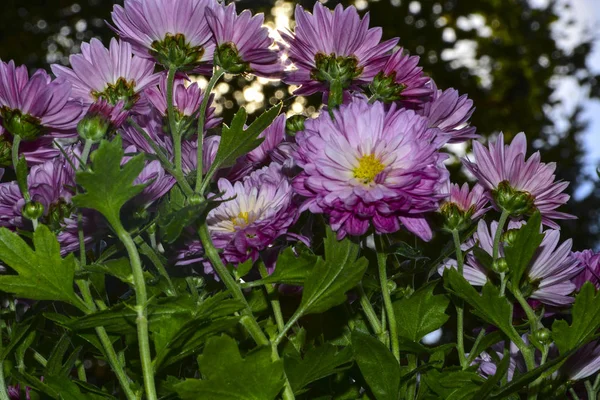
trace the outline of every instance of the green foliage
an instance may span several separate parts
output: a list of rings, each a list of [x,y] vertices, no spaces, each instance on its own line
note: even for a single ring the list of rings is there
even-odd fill
[[[338,242],[333,231],[327,227],[327,235],[325,239],[325,259],[319,257],[313,269],[306,278],[301,302],[296,314],[303,315],[323,312],[346,301],[346,292],[355,287],[365,273],[368,263],[365,258],[358,258],[359,246],[348,239]]]
[[[377,400],[397,400],[399,397],[401,378],[401,373],[400,366],[398,362],[386,346],[377,339],[368,334],[355,330],[352,334],[352,346],[356,361],[365,380]]]
[[[123,205],[138,194],[144,189],[144,185],[133,185],[134,180],[138,177],[144,166],[144,154],[139,154],[133,157],[121,168],[121,163],[124,153],[121,138],[118,136],[110,142],[105,140],[101,142],[99,147],[93,154],[92,170],[80,171],[76,173],[77,183],[85,189],[85,193],[79,194],[73,198],[73,203],[79,207],[95,209],[105,216],[111,222],[118,221],[120,211]]]
[[[202,355],[198,357],[198,361],[203,380],[189,379],[174,386],[181,400],[195,400],[201,398],[220,400],[231,400],[235,399],[246,400],[270,400],[276,397],[283,387],[284,381],[283,361],[272,361],[270,348],[260,348],[248,354],[242,359],[235,340],[224,335],[208,339]]]
[[[288,247],[278,256],[276,267],[273,273],[263,279],[262,282],[267,283],[280,283],[294,285],[303,285],[307,277],[310,273],[317,262],[317,256],[305,253],[307,252],[300,253],[297,257],[293,249]]]
[[[517,231],[513,240],[504,247],[504,253],[509,269],[509,273],[510,279],[513,285],[519,286],[523,276],[532,258],[538,249],[544,237],[540,232],[541,226],[541,215],[538,211],[529,218],[526,225],[522,227]]]
[[[284,357],[284,363],[286,375],[295,394],[301,394],[307,390],[301,390],[311,383],[318,380],[345,370],[352,361],[352,350],[349,346],[341,349],[327,342],[324,346],[314,347],[306,352],[302,358],[297,351],[287,353]]]
[[[449,304],[449,299],[444,295],[434,295],[433,292],[438,282],[432,282],[421,288],[415,292],[408,298],[402,298],[393,304],[396,317],[397,328],[398,335],[408,339],[414,342],[418,342],[427,334],[441,327],[450,318],[445,312]]]
[[[572,310],[572,322],[570,326],[565,320],[555,320],[552,326],[552,335],[559,351],[563,354],[584,344],[593,338],[600,326],[600,296],[596,291],[594,285],[590,282],[586,282],[576,297]]]
[[[427,374],[423,375],[423,381],[432,392],[439,396],[439,399],[452,400],[467,400],[476,399],[475,394],[478,393],[482,385],[486,381],[480,375],[473,371],[445,371],[441,372],[434,370],[430,370]]]
[[[39,225],[33,236],[33,249],[17,234],[5,228],[0,228],[0,260],[16,271],[19,275],[0,275],[0,290],[28,299],[41,300],[59,300],[80,307],[85,307],[79,297],[75,294],[73,286],[76,263],[73,253],[63,259],[60,253],[60,246],[54,234],[44,225]]]

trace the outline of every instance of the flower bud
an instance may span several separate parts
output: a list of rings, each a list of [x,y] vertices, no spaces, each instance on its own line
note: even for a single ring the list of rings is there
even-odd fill
[[[391,292],[394,292],[396,290],[397,286],[396,282],[392,280],[388,280],[387,283],[388,290]]]
[[[341,85],[343,89],[346,89],[354,79],[361,75],[363,69],[358,67],[358,60],[354,57],[335,56],[334,54],[330,55],[326,55],[322,53],[318,53],[315,57],[316,69],[311,73],[313,79],[324,82],[329,82],[338,81]]]
[[[534,198],[527,192],[517,190],[511,187],[507,181],[504,181],[499,184],[497,189],[492,191],[492,195],[495,202],[500,208],[508,212],[513,216],[519,216],[525,214],[532,213],[535,209]]]
[[[167,34],[163,40],[152,43],[152,53],[159,63],[168,67],[174,67],[179,70],[187,70],[192,69],[200,63],[205,49],[201,46],[192,47],[188,44],[184,35],[180,34],[173,35]]]
[[[252,71],[251,70],[248,63],[244,62],[240,56],[236,47],[233,43],[224,43],[215,50],[214,57],[215,64],[221,67],[226,71],[232,74],[239,74]]]
[[[510,229],[505,232],[502,235],[501,239],[505,244],[509,246],[513,246],[515,244],[518,234],[519,230],[517,229]]]
[[[12,166],[12,144],[2,135],[0,138],[0,167],[5,167]]]
[[[106,119],[106,118],[99,114],[93,115],[88,114],[78,123],[77,128],[80,137],[84,140],[89,140],[94,142],[98,142],[104,138],[110,127],[110,121]]]
[[[535,339],[539,342],[544,345],[551,343],[552,336],[550,330],[546,328],[541,328],[543,329],[538,329],[534,334]]]
[[[395,82],[395,73],[386,76],[380,71],[375,77],[369,88],[373,96],[378,99],[385,102],[394,102],[402,99],[402,93],[406,87],[405,85]]]
[[[306,119],[306,117],[302,115],[298,114],[294,115],[287,119],[286,124],[286,132],[291,136],[295,136],[296,133],[304,130],[304,123]]]
[[[466,212],[461,209],[458,205],[452,202],[448,202],[443,204],[440,208],[439,212],[443,216],[444,220],[444,229],[451,231],[456,230],[461,231],[467,228],[471,225],[472,221],[472,212]]]
[[[494,271],[500,274],[505,273],[509,270],[508,265],[505,258],[500,258],[493,262],[492,267]]]
[[[9,133],[14,136],[18,136],[25,141],[32,141],[43,135],[41,123],[39,119],[27,114],[22,114],[20,110],[13,110],[5,107],[0,110],[0,115],[3,120],[3,125]]]
[[[22,210],[22,213],[24,217],[30,220],[36,220],[42,217],[44,212],[44,207],[41,203],[33,201],[26,204],[25,205]]]

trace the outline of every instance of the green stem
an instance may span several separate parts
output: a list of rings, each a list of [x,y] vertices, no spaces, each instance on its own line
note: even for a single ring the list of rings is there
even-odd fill
[[[592,386],[591,382],[588,380],[586,380],[584,384],[588,397],[588,399],[594,399],[596,398],[596,394],[594,389]]]
[[[511,213],[506,210],[503,210],[494,236],[493,249],[493,253],[492,257],[494,262],[498,259],[500,242],[504,227]],[[504,297],[506,285],[506,276],[505,272],[500,274],[501,282],[500,295]]]
[[[272,346],[272,357],[275,361],[279,359],[279,355],[277,349],[277,342],[271,343],[263,332],[254,316],[250,307],[243,293],[238,285],[223,263],[213,243],[206,223],[202,223],[198,232],[201,241],[204,248],[206,257],[208,258],[217,274],[234,299],[238,300],[244,304],[244,309],[241,311],[242,317],[240,321],[259,346]],[[295,398],[287,377],[286,376],[283,397],[284,400],[294,400]],[[283,331],[280,335],[285,333],[285,326]]]
[[[84,362],[82,360],[78,360],[76,364],[77,371],[77,375],[79,380],[85,382],[87,381],[87,376],[86,374]]]
[[[512,288],[512,292],[518,302],[526,313],[530,327],[531,334],[533,334],[540,328],[540,324],[537,317],[535,313],[524,297],[521,292],[519,288]]]
[[[148,400],[157,400],[157,396],[154,378],[154,370],[152,365],[152,361],[149,341],[147,307],[148,302],[145,281],[140,257],[136,246],[132,238],[122,225],[119,217],[111,217],[109,221],[115,232],[126,249],[130,260],[136,296],[136,306],[137,316],[136,320],[139,349],[145,388],[146,396]]]
[[[92,145],[93,147],[94,142],[90,140],[86,140],[84,146],[84,148],[81,155],[81,167],[84,168],[87,163],[88,158],[91,150]]]
[[[171,134],[173,141],[174,162],[176,171],[181,172],[182,170],[182,150],[181,146],[182,140],[182,136],[178,129],[175,117],[175,111],[173,97],[174,83],[175,75],[177,71],[177,67],[170,66],[168,71],[167,80],[167,91],[166,95],[167,99],[167,112]]]
[[[40,353],[33,349],[32,350],[34,359],[44,367],[46,367],[47,363],[47,362],[46,358],[41,355]]]
[[[479,345],[481,341],[485,335],[486,331],[483,328],[479,333],[472,347],[468,357],[466,361],[467,366],[471,365],[474,360],[479,354],[475,351]]]
[[[357,287],[359,294],[360,303],[365,314],[375,334],[379,337],[383,330],[376,313],[375,312],[368,297],[367,296],[361,283],[359,283]]]
[[[283,331],[285,324],[282,313],[278,295],[276,292],[274,285],[268,283],[264,285],[267,294],[273,299],[270,301],[273,313],[279,332]],[[263,262],[259,263],[259,271],[263,279],[268,276],[268,272]]]
[[[12,159],[13,167],[16,174],[19,157],[19,148],[21,140],[21,137],[18,135],[14,135],[13,137],[12,152]]]
[[[208,83],[204,91],[202,102],[199,109],[197,139],[197,167],[195,188],[195,192],[202,194],[205,185],[202,185],[203,175],[203,149],[204,131],[206,112],[211,93],[219,79],[224,75],[225,71],[221,69],[217,68]]]
[[[463,369],[467,368],[468,366],[465,354],[464,341],[464,302],[462,299],[458,299],[456,304],[457,322],[457,347],[460,363]],[[457,268],[460,275],[463,276],[464,266],[464,261],[459,234],[458,230],[454,229],[453,228],[452,233],[457,261]]]
[[[416,373],[415,376],[408,382],[407,387],[407,394],[406,399],[411,400],[415,399],[416,391],[416,384],[417,386],[416,377]],[[409,373],[417,368],[417,359],[416,355],[407,354],[408,365],[407,365]]]
[[[580,400],[580,398],[572,387],[571,389],[570,387],[569,391],[573,398],[573,400]]]
[[[387,255],[383,251],[383,242],[380,236],[380,247],[377,252],[377,258],[379,275],[383,299],[388,322],[392,352],[394,356],[398,361],[400,360],[399,343],[398,339],[396,321],[388,285],[386,266],[387,262]]]
[[[4,375],[4,361],[0,363],[0,400],[10,400],[7,390],[7,386],[5,382]],[[4,352],[3,351],[3,322],[0,318],[0,353]]]

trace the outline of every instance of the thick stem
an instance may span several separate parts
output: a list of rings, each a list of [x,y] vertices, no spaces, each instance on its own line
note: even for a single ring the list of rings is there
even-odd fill
[[[84,168],[87,163],[88,158],[91,150],[92,145],[93,147],[94,142],[90,140],[86,140],[84,146],[84,148],[81,155],[81,168]]]
[[[465,354],[464,341],[464,302],[462,299],[458,299],[456,304],[457,322],[457,347],[460,363],[463,369],[467,368],[468,366]],[[463,276],[464,265],[464,261],[459,234],[458,230],[454,229],[452,233],[457,261],[457,268],[460,275]]]
[[[357,287],[359,294],[360,303],[365,314],[375,334],[380,337],[383,330],[378,318],[372,306],[370,301],[367,296],[361,282]]]
[[[219,79],[224,75],[225,71],[221,69],[217,68],[208,83],[204,91],[202,102],[199,109],[197,139],[197,167],[195,188],[195,192],[202,194],[203,166],[203,151],[204,129],[206,116],[206,112],[211,93]]]
[[[177,70],[175,66],[171,66],[168,71],[167,80],[167,111],[170,129],[173,140],[173,148],[175,169],[178,173],[182,171],[182,147],[181,149],[182,136],[178,129],[175,117],[175,111],[173,99],[174,81]]]
[[[494,263],[498,258],[499,252],[499,247],[502,234],[506,223],[510,214],[507,210],[503,210],[494,236],[493,249],[493,259]],[[504,297],[506,285],[506,276],[505,272],[500,274],[501,282],[500,295]]]
[[[386,265],[387,267],[387,256],[383,251],[383,242],[380,236],[380,247],[377,252],[377,258],[379,275],[383,300],[388,322],[392,352],[394,356],[398,361],[400,360],[399,343],[398,339],[396,321],[388,285]]]
[[[21,140],[21,137],[18,135],[14,135],[13,139],[12,150],[12,159],[13,167],[16,174],[17,168],[17,166],[19,158],[19,148]]]
[[[112,217],[109,221],[115,232],[126,249],[130,260],[136,296],[136,306],[137,316],[136,320],[139,349],[146,395],[147,400],[157,400],[157,396],[154,378],[154,370],[152,364],[148,327],[147,304],[148,300],[147,297],[146,286],[140,257],[136,246],[130,235],[122,225],[119,218]]]

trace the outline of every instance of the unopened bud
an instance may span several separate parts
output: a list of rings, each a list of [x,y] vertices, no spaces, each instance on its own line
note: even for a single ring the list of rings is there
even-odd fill
[[[1,108],[0,113],[3,120],[3,125],[8,132],[14,136],[18,136],[25,141],[33,141],[43,135],[41,121],[37,118],[27,114],[22,114],[21,110],[14,110],[6,108]]]
[[[291,136],[295,136],[296,133],[304,130],[305,127],[304,124],[306,117],[302,115],[298,114],[299,115],[294,115],[287,119],[286,124],[286,132]]]
[[[492,266],[493,270],[500,274],[505,273],[509,270],[508,265],[505,258],[500,258],[495,261],[494,262]]]
[[[546,345],[550,343],[551,342],[551,338],[552,336],[550,330],[546,328],[542,328],[542,329],[537,330],[534,334],[536,340],[542,344]]]
[[[28,219],[31,220],[36,220],[42,217],[44,212],[44,207],[41,203],[33,201],[28,203],[23,207],[22,212],[23,216]]]
[[[510,229],[508,230],[502,234],[502,238],[501,238],[504,243],[509,246],[513,246],[515,244],[518,234],[519,230],[517,229]]]
[[[497,189],[492,191],[492,195],[495,202],[500,208],[508,212],[513,216],[518,216],[532,212],[535,210],[534,199],[528,192],[517,190],[511,187],[508,181],[503,181],[498,185]]]
[[[80,137],[85,140],[89,140],[94,142],[98,142],[105,137],[110,127],[110,120],[103,116],[99,114],[91,115],[88,114],[78,123],[77,128]]]

